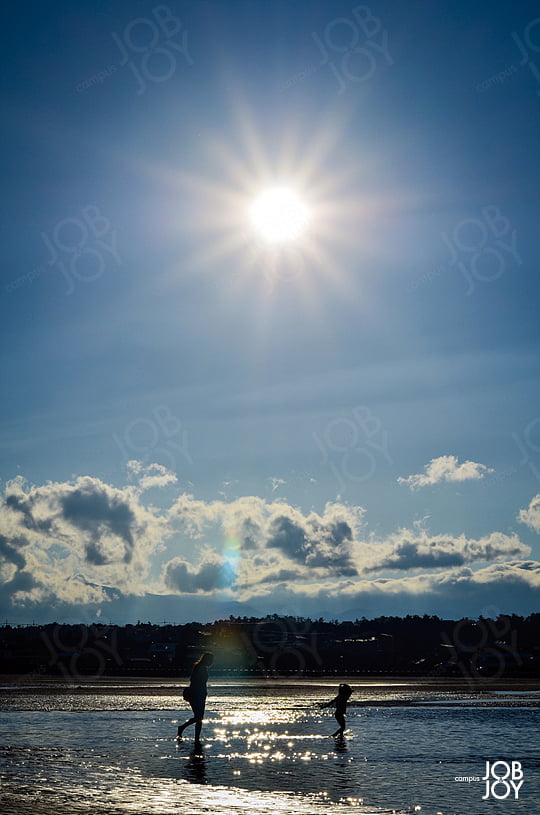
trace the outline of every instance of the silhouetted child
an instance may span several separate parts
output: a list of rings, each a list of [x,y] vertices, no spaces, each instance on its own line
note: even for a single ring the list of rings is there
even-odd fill
[[[339,684],[338,695],[328,703],[324,703],[319,706],[322,708],[327,708],[335,705],[335,717],[340,727],[331,735],[334,737],[342,737],[345,729],[345,716],[348,699],[349,699],[352,693],[352,688],[346,683]]]

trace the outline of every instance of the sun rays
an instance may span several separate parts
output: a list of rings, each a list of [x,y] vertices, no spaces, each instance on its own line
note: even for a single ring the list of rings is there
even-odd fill
[[[308,134],[296,121],[284,122],[278,142],[253,123],[245,106],[238,104],[233,114],[236,127],[228,139],[214,134],[206,139],[200,134],[198,156],[203,156],[199,171],[170,173],[167,181],[186,203],[178,236],[189,250],[182,264],[182,274],[213,275],[217,269],[227,274],[220,278],[226,286],[225,296],[251,295],[250,307],[271,313],[274,299],[285,293],[314,314],[322,310],[329,291],[347,298],[357,293],[362,280],[357,263],[345,262],[345,256],[354,248],[362,265],[366,264],[373,251],[373,236],[370,230],[374,202],[369,189],[361,184],[362,164],[357,158],[347,162],[340,144],[346,124],[329,123]],[[180,278],[171,270],[171,283]],[[380,203],[375,209],[380,214]]]

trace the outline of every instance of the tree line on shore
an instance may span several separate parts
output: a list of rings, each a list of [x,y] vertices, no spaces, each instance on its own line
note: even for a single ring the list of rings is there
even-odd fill
[[[454,676],[472,677],[535,676],[540,673],[540,613],[524,617],[513,615],[452,620],[426,615],[388,616],[341,621],[272,614],[265,617],[233,617],[208,623],[191,622],[183,624],[140,622],[120,626],[98,622],[92,623],[13,626],[8,623],[0,627],[0,670],[5,673],[76,676],[182,676],[188,674],[194,661],[202,651],[211,650],[215,657],[213,673],[272,677],[302,675],[406,674],[437,677]]]

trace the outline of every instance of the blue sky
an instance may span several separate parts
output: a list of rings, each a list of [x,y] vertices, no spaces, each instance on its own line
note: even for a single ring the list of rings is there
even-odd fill
[[[0,213],[2,257],[2,381],[0,547],[1,615],[8,620],[211,619],[222,614],[285,611],[345,618],[392,613],[466,614],[533,612],[540,596],[540,391],[538,375],[538,123],[540,100],[540,20],[536,4],[252,2],[213,2],[36,4],[11,10],[2,76],[6,125],[1,136],[5,195]],[[280,184],[296,189],[313,216],[300,240],[276,247],[265,244],[248,219],[249,206],[259,193]]]

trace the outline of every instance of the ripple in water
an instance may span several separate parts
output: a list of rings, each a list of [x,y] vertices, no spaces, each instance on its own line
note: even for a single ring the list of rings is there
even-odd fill
[[[499,696],[491,707],[471,707],[471,694],[423,693],[416,689],[356,689],[355,701],[347,713],[348,735],[341,743],[328,737],[336,726],[331,712],[321,711],[315,704],[328,699],[335,685],[316,683],[267,688],[226,684],[211,687],[201,749],[193,749],[193,731],[179,744],[175,739],[177,724],[189,715],[185,704],[166,687],[166,693],[129,694],[113,693],[45,693],[22,695],[6,704],[1,725],[0,773],[2,813],[80,812],[103,814],[110,812],[215,814],[226,813],[325,815],[329,813],[412,811],[421,805],[423,815],[482,812],[482,784],[456,784],[455,775],[482,775],[486,758],[522,759],[526,773],[523,791],[528,795],[539,791],[538,700],[529,698],[528,708]],[[490,802],[490,815],[518,813],[511,801]]]

